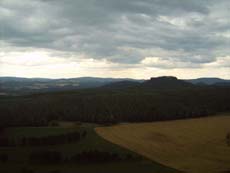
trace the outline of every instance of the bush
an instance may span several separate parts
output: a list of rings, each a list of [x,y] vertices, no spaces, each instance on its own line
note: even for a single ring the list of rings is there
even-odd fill
[[[40,152],[35,152],[31,153],[30,157],[30,161],[32,162],[39,163],[56,164],[61,163],[63,161],[63,157],[61,153],[56,151],[38,151]]]
[[[80,122],[75,122],[75,124],[73,125],[77,126],[81,126],[83,124]]]
[[[18,140],[17,142],[22,146],[34,146],[51,145],[55,145],[79,141],[81,138],[81,134],[78,132],[70,132],[72,133],[68,133],[61,135],[52,136],[40,137],[24,137]],[[2,141],[3,144],[5,145],[9,143],[7,140]],[[1,139],[0,141],[0,145],[1,145]],[[84,136],[86,135],[85,133]]]
[[[1,155],[0,153],[0,161],[4,163],[8,161],[8,155],[6,153],[2,153]]]
[[[77,154],[72,157],[71,160],[72,161],[80,163],[102,163],[106,162],[121,161],[121,158],[117,155],[119,154],[107,152],[95,150],[91,150],[89,151],[85,151]]]
[[[133,155],[129,154],[126,154],[126,155],[125,159],[128,160],[132,160],[133,159]]]
[[[81,135],[82,138],[85,138],[87,134],[87,131],[84,130]]]
[[[230,145],[230,133],[228,133],[226,137],[226,142],[229,147]]]
[[[10,142],[8,138],[4,137],[0,137],[0,146],[5,147],[6,147],[10,146]]]
[[[49,124],[49,126],[55,127],[59,126],[59,125],[58,121],[51,121]]]
[[[33,173],[35,172],[31,169],[27,168],[22,168],[20,172],[21,173]]]
[[[62,172],[58,170],[54,170],[49,173],[60,173]]]

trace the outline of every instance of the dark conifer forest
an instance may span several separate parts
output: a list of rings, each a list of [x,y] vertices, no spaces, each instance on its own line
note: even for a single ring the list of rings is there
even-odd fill
[[[127,83],[124,82],[124,87],[121,82],[119,85],[115,83],[105,87],[90,89],[86,89],[71,91],[67,91],[52,93],[35,94],[23,96],[9,97],[0,97],[0,117],[1,127],[8,126],[36,126],[47,125],[50,121],[55,120],[76,121],[102,123],[103,124],[123,122],[140,122],[166,120],[199,117],[214,115],[221,112],[226,112],[230,111],[230,87],[226,86],[204,86],[194,85],[172,77],[164,77],[162,78],[152,79],[143,83],[130,83],[127,87]]]

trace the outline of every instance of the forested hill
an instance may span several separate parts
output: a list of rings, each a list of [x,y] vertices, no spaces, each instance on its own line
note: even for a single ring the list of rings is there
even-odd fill
[[[176,77],[168,76],[164,76],[162,77],[152,78],[149,80],[145,81],[142,85],[142,87],[147,87],[151,89],[176,89],[176,90],[192,87],[194,87],[194,85],[185,81],[177,79]]]
[[[163,78],[153,78],[140,84],[134,83],[125,83],[126,87],[121,87],[121,84],[114,84],[115,87],[104,87],[92,89],[86,89],[74,91],[59,92],[55,93],[37,94],[27,96],[11,97],[0,97],[0,121],[2,125],[44,125],[53,120],[69,120],[102,123],[131,122],[164,120],[195,117],[213,115],[217,113],[230,111],[230,87],[226,86],[197,86],[177,79],[172,77],[165,77]]]
[[[174,89],[179,90],[177,89],[182,89],[190,87],[194,87],[196,86],[192,84],[183,80],[180,80],[175,77],[169,76],[162,76],[164,77],[160,77],[152,78],[143,82],[131,81],[122,81],[114,82],[104,85],[103,88],[117,89],[132,88],[137,87],[135,88],[142,89],[149,89],[153,90],[156,89],[160,90],[169,89],[169,90]]]
[[[146,86],[144,87],[150,86],[150,88],[160,88],[158,89],[167,88],[177,88],[181,86],[188,85],[188,83],[200,86],[205,85],[226,86],[230,86],[230,80],[226,80],[218,78],[202,78],[187,80],[178,80],[174,77],[166,76],[164,77],[153,78],[150,80],[139,80],[128,78],[109,78],[87,77],[74,78],[58,79],[34,78],[7,77],[0,77],[0,96],[15,96],[32,94],[37,93],[53,92],[62,91],[67,91],[81,89],[92,88],[96,88],[100,87],[117,89],[120,88],[120,89],[140,85]]]

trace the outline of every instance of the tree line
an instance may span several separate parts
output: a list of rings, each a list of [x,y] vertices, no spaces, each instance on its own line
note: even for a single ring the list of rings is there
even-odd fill
[[[140,160],[143,158],[140,156],[135,156],[131,154],[127,154],[124,156],[119,155],[118,153],[105,151],[93,150],[86,150],[88,151],[83,151],[79,153],[73,154],[72,156],[68,157],[64,156],[61,152],[57,151],[46,151],[32,152],[29,159],[31,163],[48,164],[68,163],[88,164],[97,163],[117,162],[122,161],[135,161]]]
[[[77,142],[86,137],[87,133],[86,131],[81,132],[83,133],[77,132],[73,132],[60,135],[53,136],[37,137],[25,137],[14,139],[12,139],[8,137],[0,137],[0,147],[4,147],[21,146],[37,146],[56,145],[68,143]]]
[[[0,99],[0,130],[5,126],[46,126],[51,120],[59,120],[76,121],[100,123],[114,123],[127,121],[129,122],[152,121],[167,120],[197,117],[212,115],[222,112],[230,111],[230,87],[201,87],[199,88],[193,88],[173,90],[163,90],[141,89],[137,88],[131,89],[116,90],[104,89],[94,89],[78,91],[56,93],[40,94],[35,95]]]

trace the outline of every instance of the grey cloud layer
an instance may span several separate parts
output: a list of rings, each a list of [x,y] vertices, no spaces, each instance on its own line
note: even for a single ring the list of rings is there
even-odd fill
[[[217,61],[217,57],[230,56],[230,15],[229,11],[230,3],[228,0],[165,0],[32,0],[25,0],[23,3],[17,0],[2,0],[0,3],[0,11],[1,35],[0,39],[17,47],[47,48],[75,54],[84,54],[95,59],[106,59],[113,62],[128,64],[137,64],[142,62],[145,57],[158,57],[164,61],[178,62],[175,68],[184,67],[187,62],[186,68],[192,68],[197,67],[203,64]],[[171,64],[169,68],[174,68]],[[161,67],[161,62],[158,66]]]

